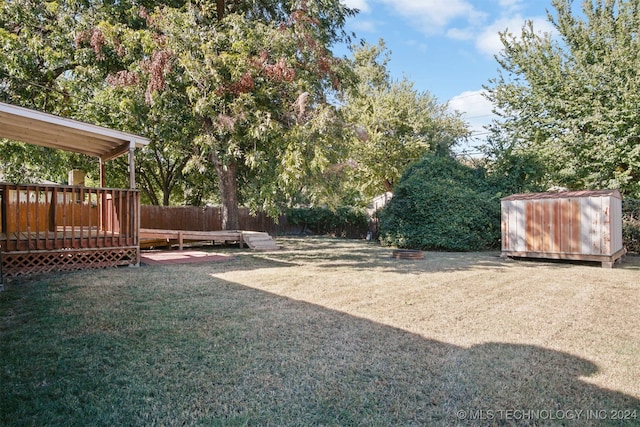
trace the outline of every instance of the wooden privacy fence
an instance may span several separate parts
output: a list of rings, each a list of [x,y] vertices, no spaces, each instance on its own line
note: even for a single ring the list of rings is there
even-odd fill
[[[141,229],[183,230],[200,231],[222,231],[221,209],[217,206],[199,207],[186,206],[182,207],[169,206],[142,205],[140,215]],[[298,223],[291,224],[287,215],[280,215],[277,223],[262,212],[252,215],[248,208],[240,208],[239,223],[239,230],[250,231],[266,232],[273,236],[308,234],[334,234],[338,236],[353,238],[364,238],[367,231],[365,223],[364,228],[354,224],[331,225]]]
[[[194,207],[190,206],[178,207],[143,205],[141,207],[140,218],[141,228],[148,229],[181,230],[206,231],[222,231],[222,219],[220,207]],[[251,215],[249,209],[240,208],[239,229],[247,231],[262,231],[273,235],[284,234],[289,232],[286,222],[286,217],[282,216],[277,224],[263,212],[256,215]]]

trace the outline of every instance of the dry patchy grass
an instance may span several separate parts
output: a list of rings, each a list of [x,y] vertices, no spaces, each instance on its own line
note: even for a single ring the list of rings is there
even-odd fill
[[[498,258],[498,253],[427,253],[424,260],[392,260],[389,250],[367,242],[317,238],[279,239],[282,251],[262,253],[227,248],[237,259],[220,263],[147,267],[58,275],[13,286],[0,296],[2,379],[0,394],[0,422],[20,424],[83,424],[92,419],[95,424],[282,425],[619,425],[612,417],[628,415],[625,425],[640,425],[640,258],[632,257],[612,270],[589,264],[513,261]]]

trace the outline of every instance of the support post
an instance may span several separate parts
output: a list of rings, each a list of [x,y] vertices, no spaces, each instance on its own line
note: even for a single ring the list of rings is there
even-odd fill
[[[129,164],[130,184],[130,189],[134,190],[136,186],[135,181],[135,141],[131,140],[133,141],[130,141],[128,158],[129,156]]]
[[[99,174],[100,188],[105,188],[105,163],[103,159],[99,157]]]
[[[103,190],[105,187],[105,162],[103,158],[99,158],[100,189],[97,193],[97,201],[99,204],[99,222],[98,226],[100,231],[105,231],[106,205],[106,196]]]

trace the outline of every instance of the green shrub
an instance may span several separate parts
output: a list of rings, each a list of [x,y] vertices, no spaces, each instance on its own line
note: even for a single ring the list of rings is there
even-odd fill
[[[622,218],[622,228],[624,245],[629,252],[640,253],[640,199],[623,199],[622,208],[623,213]]]
[[[395,189],[394,196],[386,207],[380,213],[380,241],[384,245],[426,250],[472,251],[494,248],[499,245],[500,233],[500,201],[489,189],[482,170],[470,168],[449,157],[429,155],[407,169]]]
[[[357,238],[362,238],[366,235],[368,227],[368,222],[366,214],[362,209],[358,209],[351,207],[339,207],[334,211],[330,209],[321,207],[316,207],[312,208],[296,208],[287,210],[287,223],[290,225],[296,225],[302,227],[302,232],[318,235],[331,235],[340,237]]]

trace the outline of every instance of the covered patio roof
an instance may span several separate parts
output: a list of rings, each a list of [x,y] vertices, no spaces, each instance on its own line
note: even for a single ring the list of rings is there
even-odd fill
[[[149,139],[143,137],[45,113],[0,102],[0,137],[31,144],[49,147],[98,157],[104,162],[128,153],[130,148],[140,148],[149,144]]]
[[[102,163],[125,154],[130,154],[131,186],[134,187],[135,179],[133,175],[133,151],[149,144],[150,140],[140,136],[86,123],[0,102],[0,137],[16,141],[83,154],[100,158]]]

